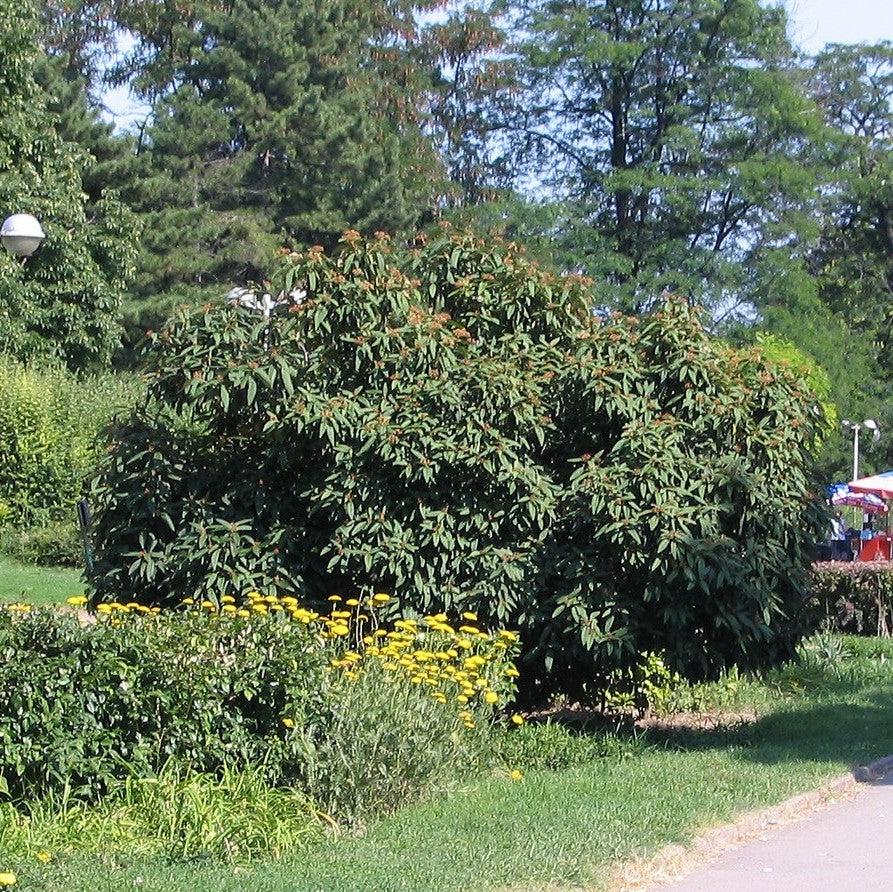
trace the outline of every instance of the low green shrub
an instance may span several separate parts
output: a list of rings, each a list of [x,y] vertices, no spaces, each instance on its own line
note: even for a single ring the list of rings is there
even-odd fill
[[[316,742],[312,758],[307,761],[305,777],[306,789],[315,804],[325,812],[352,820],[376,813],[391,812],[423,791],[430,793],[448,790],[455,782],[487,764],[490,726],[484,722],[467,727],[455,721],[453,715],[430,697],[423,685],[399,683],[380,666],[374,666],[354,682],[344,685],[339,696],[332,701],[326,733]]]
[[[156,620],[112,619],[82,626],[75,616],[48,608],[24,613],[0,612],[0,787],[15,800],[26,800],[67,789],[74,798],[95,799],[117,778],[152,776],[173,758],[198,772],[213,773],[228,765],[237,767],[262,766],[270,782],[298,774],[305,757],[304,741],[283,726],[283,716],[289,716],[302,729],[324,724],[326,655],[304,626],[273,621],[223,622],[200,612],[170,614]]]
[[[99,803],[88,803],[60,794],[49,795],[22,808],[8,803],[0,803],[0,838],[4,855],[30,860],[42,852],[56,856],[67,853],[99,853],[135,856],[155,856],[179,860],[208,857],[231,862],[246,862],[263,857],[283,857],[301,849],[320,836],[322,824],[302,792],[271,787],[261,771],[254,769],[235,771],[225,767],[220,777],[167,768],[156,777],[132,778],[114,782]]]
[[[444,787],[482,765],[493,712],[513,694],[515,636],[508,632],[488,634],[468,625],[455,629],[440,615],[420,620],[398,620],[390,631],[378,626],[374,604],[334,605],[330,615],[320,616],[299,606],[295,598],[252,595],[242,608],[230,596],[219,612],[209,602],[166,614],[139,606],[100,604],[95,623],[81,624],[73,613],[14,605],[0,611],[0,792],[19,806],[53,794],[95,804],[126,778],[149,779],[166,769],[219,777],[225,770],[260,772],[267,785],[292,785],[340,823],[385,810]]]
[[[85,479],[90,472],[102,447],[100,435],[118,411],[131,409],[138,396],[141,387],[135,378],[105,374],[78,377],[61,366],[26,366],[7,356],[0,355],[0,523],[19,529],[58,520],[74,521],[76,500],[83,494]]]
[[[82,567],[84,562],[83,546],[77,525],[74,520],[60,520],[27,527],[12,526],[0,527],[0,552],[23,563],[44,566]]]
[[[810,604],[817,621],[827,629],[882,636],[889,636],[893,630],[893,564],[885,561],[869,562],[844,562],[830,561],[815,563],[812,568],[812,594]]]

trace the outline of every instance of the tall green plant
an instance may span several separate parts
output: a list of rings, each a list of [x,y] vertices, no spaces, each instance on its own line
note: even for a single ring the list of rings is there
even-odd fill
[[[5,251],[0,252],[0,350],[25,358],[50,355],[76,367],[107,362],[118,340],[117,315],[124,287],[130,276],[135,252],[132,217],[113,195],[105,195],[92,205],[89,216],[80,173],[87,160],[79,149],[58,139],[35,78],[37,56],[35,8],[31,0],[22,3],[1,0],[0,11],[0,217],[23,211],[38,216],[48,237],[38,253],[24,265]]]
[[[696,312],[677,301],[642,319],[592,316],[597,297],[580,277],[560,277],[530,262],[512,245],[487,243],[470,236],[447,237],[398,253],[384,237],[368,243],[349,232],[335,257],[316,249],[284,258],[273,289],[305,296],[281,308],[269,323],[243,309],[209,305],[197,315],[181,314],[156,336],[149,354],[149,399],[111,446],[94,486],[98,510],[96,596],[160,602],[198,593],[212,599],[253,588],[300,591],[312,600],[384,589],[419,611],[473,609],[485,620],[522,630],[530,680],[542,689],[586,686],[643,650],[668,652],[675,666],[692,673],[714,673],[731,662],[755,666],[789,657],[798,637],[807,555],[819,514],[809,497],[807,479],[815,427],[815,400],[799,378],[767,362],[759,351],[738,352],[706,335]]]
[[[18,527],[62,519],[75,520],[75,502],[84,493],[86,481],[103,447],[102,431],[117,412],[129,411],[138,393],[138,383],[110,375],[76,377],[61,366],[37,367],[24,365],[0,354],[0,526],[5,521]]]

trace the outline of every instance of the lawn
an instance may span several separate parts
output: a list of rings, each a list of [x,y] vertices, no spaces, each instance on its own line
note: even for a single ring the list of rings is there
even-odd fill
[[[615,755],[552,771],[529,769],[523,754],[517,764],[528,769],[519,783],[501,774],[483,778],[452,795],[403,809],[373,825],[364,836],[326,841],[311,848],[298,860],[233,867],[133,859],[120,855],[82,856],[58,854],[51,864],[16,864],[21,889],[117,892],[121,889],[278,892],[305,890],[340,892],[411,890],[415,892],[605,888],[616,863],[653,852],[663,844],[688,840],[697,830],[751,808],[770,804],[818,785],[853,766],[893,752],[893,645],[888,641],[847,638],[845,654],[818,654],[814,660],[773,673],[764,683],[743,682],[734,695],[736,711],[749,702],[761,714],[757,721],[720,730],[693,730],[635,739],[618,739]]]
[[[50,604],[64,602],[67,597],[83,593],[84,587],[80,570],[58,567],[43,567],[24,565],[0,554],[0,602],[22,601],[34,604]]]

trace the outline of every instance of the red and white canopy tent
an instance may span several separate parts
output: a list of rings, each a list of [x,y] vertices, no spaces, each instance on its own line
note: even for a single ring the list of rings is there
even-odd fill
[[[877,497],[884,500],[893,500],[893,470],[854,480],[849,483],[849,491],[855,495],[860,493]],[[858,560],[875,560],[879,559],[890,560],[893,555],[893,538],[889,530],[885,533],[862,542]],[[890,512],[887,516],[889,525]]]
[[[849,483],[849,488],[854,491],[873,494],[878,496],[883,499],[893,500],[893,470],[885,472],[856,480]]]

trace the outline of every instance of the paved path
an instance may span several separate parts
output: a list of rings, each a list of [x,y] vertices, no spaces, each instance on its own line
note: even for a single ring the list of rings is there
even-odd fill
[[[721,856],[718,860],[680,880],[660,887],[667,892],[826,892],[893,892],[893,772],[881,780],[864,785],[853,799],[837,803],[798,823],[769,830],[761,837]]]

